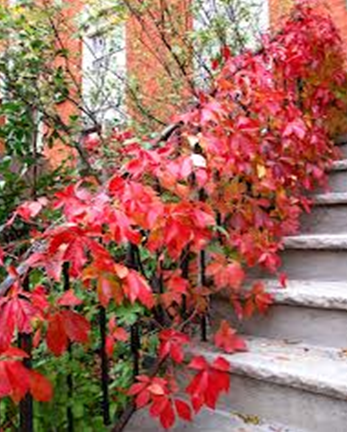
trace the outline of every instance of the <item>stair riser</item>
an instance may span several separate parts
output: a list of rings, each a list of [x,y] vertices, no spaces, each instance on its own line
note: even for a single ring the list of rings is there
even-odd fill
[[[329,174],[328,189],[329,192],[347,192],[347,172],[346,170],[343,170],[339,171],[333,171]]]
[[[338,148],[339,149],[341,153],[341,157],[342,159],[347,158],[347,144],[341,144],[343,145],[339,145]]]
[[[289,279],[298,280],[326,280],[347,281],[347,250],[310,250],[292,249],[290,250],[285,250],[281,255],[281,257],[283,264],[280,270],[286,273]]]
[[[241,376],[233,375],[231,378],[231,392],[219,403],[219,408],[231,412],[237,412],[247,414],[251,413],[252,415],[291,426],[304,429],[313,432],[346,432],[347,418],[347,402],[339,399],[330,398],[320,394],[313,393],[283,385],[271,384],[267,382]]]
[[[285,272],[289,280],[303,280],[312,281],[316,280],[327,281],[347,281],[347,251],[343,250],[327,250],[295,249],[288,249],[280,253],[282,264],[278,272]],[[271,274],[259,268],[250,268],[247,272],[250,279],[269,279]]]
[[[313,207],[310,214],[303,214],[301,218],[301,225],[300,232],[308,234],[336,234],[347,233],[347,204],[340,205],[317,205]]]
[[[347,312],[342,310],[318,309],[297,306],[281,305],[273,305],[265,316],[256,314],[258,315],[249,320],[245,320],[241,322],[232,317],[231,307],[226,300],[220,299],[213,303],[213,318],[218,322],[222,319],[226,319],[242,334],[273,339],[284,339],[294,343],[298,342],[329,347],[342,348],[347,348]]]

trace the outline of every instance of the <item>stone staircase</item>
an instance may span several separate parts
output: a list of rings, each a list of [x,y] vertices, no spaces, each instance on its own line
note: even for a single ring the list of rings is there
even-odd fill
[[[347,432],[347,140],[341,140],[340,145],[343,159],[335,162],[329,177],[329,191],[317,194],[314,198],[315,204],[310,214],[303,217],[301,235],[285,238],[285,249],[282,254],[283,271],[287,273],[289,282],[285,290],[275,281],[267,281],[268,290],[275,296],[275,304],[266,316],[258,316],[238,325],[240,332],[248,336],[249,352],[230,356],[234,375],[232,391],[222,404],[225,409],[256,415],[269,421],[275,421],[300,430],[319,432]],[[228,313],[224,302],[221,298],[214,306],[216,314],[227,320]],[[208,349],[206,355],[215,356]]]
[[[246,322],[238,323],[230,317],[230,307],[222,298],[214,302],[212,314],[215,320],[227,319],[245,335],[248,345],[248,352],[224,356],[231,362],[233,374],[230,394],[220,401],[217,413],[204,411],[194,424],[178,424],[173,431],[228,432],[291,432],[295,431],[326,432],[347,432],[347,138],[339,141],[343,159],[335,163],[330,174],[330,191],[316,195],[314,208],[310,214],[303,217],[301,235],[286,238],[283,254],[283,271],[287,273],[289,281],[287,288],[282,289],[276,281],[267,281],[268,288],[275,298],[275,303],[266,316],[258,316]],[[149,419],[145,421],[141,415],[134,418],[126,431],[161,431],[160,427]],[[202,344],[196,349],[211,360],[220,355],[210,344]]]

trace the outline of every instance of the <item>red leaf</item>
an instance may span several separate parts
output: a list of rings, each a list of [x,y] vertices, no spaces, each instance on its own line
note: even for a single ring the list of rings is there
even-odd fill
[[[112,333],[112,337],[117,341],[120,341],[125,342],[129,339],[129,335],[124,328],[120,327],[116,328],[115,328]]]
[[[156,417],[160,416],[163,411],[170,402],[168,398],[166,396],[160,395],[162,396],[157,396],[153,397],[153,401],[149,412],[152,417]]]
[[[208,364],[206,360],[203,356],[195,356],[189,364],[188,367],[192,369],[199,370],[205,370],[208,366]]]
[[[30,391],[34,398],[38,401],[42,402],[46,402],[50,401],[53,395],[53,389],[51,384],[49,380],[45,377],[36,371],[32,370],[30,372]]]
[[[59,356],[67,350],[68,344],[68,338],[66,333],[65,328],[64,322],[61,314],[57,313],[50,316],[48,322],[48,328],[46,337],[47,345],[50,351],[57,356]]]
[[[191,402],[196,413],[205,405],[210,408],[214,409],[220,393],[229,391],[230,382],[230,364],[226,360],[219,356],[211,365],[201,356],[194,358],[189,367],[199,371],[193,378],[186,389],[186,391],[191,397]]]
[[[172,405],[170,401],[169,400],[165,407],[162,411],[160,415],[160,422],[164,429],[169,429],[174,425],[175,421],[175,414]]]
[[[165,394],[165,390],[163,386],[158,383],[156,383],[154,382],[147,387],[148,391],[154,395],[161,396]]]
[[[185,402],[181,400],[177,399],[175,401],[175,406],[178,414],[181,419],[188,421],[192,421],[192,414],[190,406]]]
[[[154,299],[152,291],[150,287],[144,278],[134,270],[130,270],[126,278],[126,283],[124,289],[127,296],[132,303],[138,300],[145,306],[150,310],[154,305]]]
[[[214,369],[223,372],[230,372],[230,363],[222,357],[218,357],[213,363],[212,366]]]
[[[89,339],[90,323],[86,319],[86,318],[80,315],[73,311],[69,310],[65,310],[61,312],[64,323],[64,327],[67,335],[71,342],[87,343]]]
[[[30,221],[30,219],[34,218],[39,214],[43,207],[47,204],[47,200],[43,199],[39,199],[38,201],[27,201],[22,204],[17,208],[15,213],[20,216],[26,221]]]
[[[0,266],[4,266],[4,262],[5,256],[4,250],[0,247]]]
[[[136,383],[131,386],[127,394],[130,396],[133,396],[138,394],[143,391],[143,390],[147,388],[147,383],[145,382],[138,382],[140,383]]]
[[[1,353],[1,356],[4,357],[13,358],[11,357],[25,358],[29,358],[29,356],[26,352],[19,348],[15,347],[9,347],[7,350]]]
[[[80,305],[84,302],[83,301],[77,297],[72,289],[66,291],[60,298],[57,303],[61,306],[67,306],[72,307]]]
[[[17,403],[23,398],[28,391],[30,387],[30,381],[29,370],[25,368],[21,362],[17,361],[6,361],[4,363],[7,374],[7,378],[10,384],[11,388],[11,392],[10,397]]]
[[[113,337],[112,337],[108,335],[106,338],[106,352],[108,357],[112,357],[114,350],[114,345],[115,345]]]
[[[222,349],[228,353],[232,353],[238,351],[245,351],[247,348],[245,343],[243,339],[238,336],[237,335],[235,330],[231,328],[226,320],[223,320],[218,331],[215,336],[215,342],[216,346]]]
[[[145,390],[138,394],[135,400],[135,402],[137,409],[140,409],[148,404],[150,400],[150,395],[149,391]]]
[[[176,331],[172,329],[166,329],[159,334],[159,338],[161,342],[159,350],[159,354],[161,359],[162,359],[169,355],[176,363],[182,363],[184,358],[183,346],[189,343],[189,337],[183,333]]]
[[[287,285],[288,279],[286,274],[284,273],[280,273],[279,278],[280,283],[283,288],[285,288]]]
[[[245,308],[245,317],[249,317],[253,314],[256,308],[261,314],[266,313],[268,309],[273,303],[274,300],[272,294],[266,293],[265,288],[263,282],[256,282],[247,297]]]
[[[8,362],[2,361],[0,361],[0,399],[10,395],[12,391],[12,386],[7,373],[6,364]]]
[[[220,289],[229,287],[238,290],[241,286],[245,278],[245,273],[240,263],[236,261],[228,264],[224,262],[217,262],[210,263],[206,272],[208,276],[213,276],[217,288]]]

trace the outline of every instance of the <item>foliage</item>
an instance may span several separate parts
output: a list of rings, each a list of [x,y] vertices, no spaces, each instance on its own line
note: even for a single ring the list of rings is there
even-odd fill
[[[20,218],[36,231],[31,236],[42,244],[25,262],[33,274],[20,274],[10,265],[6,247],[2,252],[2,259],[14,283],[0,300],[0,325],[3,330],[0,336],[0,396],[18,402],[27,392],[40,402],[51,397],[52,385],[40,368],[28,369],[21,360],[30,355],[34,360],[46,355],[55,366],[66,355],[72,363],[76,357],[86,355],[90,379],[103,375],[102,384],[117,383],[113,393],[119,401],[118,408],[133,396],[136,408],[148,407],[151,416],[159,419],[164,428],[170,428],[177,418],[189,421],[205,406],[214,409],[220,395],[230,389],[230,365],[228,360],[220,356],[209,362],[193,335],[200,324],[204,340],[207,332],[206,324],[211,298],[221,293],[230,298],[230,311],[235,310],[239,317],[249,317],[257,311],[265,313],[272,301],[261,280],[244,289],[248,267],[260,267],[278,275],[283,236],[297,232],[301,211],[311,208],[307,192],[327,181],[325,173],[336,153],[327,131],[331,107],[342,106],[339,91],[346,83],[340,39],[329,16],[304,3],[297,6],[279,34],[272,38],[264,36],[262,49],[255,54],[249,51],[234,57],[224,48],[212,90],[199,93],[199,104],[176,119],[181,125],[166,141],[150,142],[148,147],[130,134],[114,133],[111,144],[119,148],[114,164],[106,166],[110,178],[103,183],[99,177],[89,177],[71,184],[55,195],[54,200],[38,200],[22,204],[11,219]],[[216,346],[229,353],[247,349],[245,343],[226,322],[222,322],[214,340]],[[18,334],[30,334],[33,341],[33,351],[13,347]],[[134,377],[129,377],[129,370],[116,370],[117,362],[132,357]],[[88,141],[91,157],[97,158],[99,151],[97,138]],[[179,372],[186,374],[184,391],[188,400],[180,398]],[[111,422],[104,402],[109,402],[104,391],[103,400],[105,426]],[[59,214],[58,223],[48,224],[51,214]],[[25,289],[28,276],[32,281],[33,289]],[[71,399],[79,389],[69,386]],[[69,378],[78,381],[78,368]]]
[[[69,85],[59,64],[64,55],[56,44],[54,30],[48,21],[47,14],[53,14],[58,9],[50,7],[44,10],[28,0],[23,0],[14,7],[0,5],[0,41],[1,45],[0,68],[2,101],[0,107],[0,115],[3,120],[0,128],[1,150],[0,213],[0,223],[4,222],[8,216],[23,199],[46,193],[58,183],[66,170],[63,166],[51,170],[43,151],[43,140],[50,145],[63,133],[64,128],[59,111],[59,105],[67,100],[69,93]],[[9,235],[19,237],[23,227],[16,226],[16,232]]]

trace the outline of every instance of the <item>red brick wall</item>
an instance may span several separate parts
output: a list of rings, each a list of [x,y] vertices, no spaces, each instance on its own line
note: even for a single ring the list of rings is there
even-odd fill
[[[167,48],[160,40],[158,31],[150,20],[145,18],[142,22],[135,18],[131,18],[127,23],[126,32],[127,68],[129,75],[134,77],[138,85],[138,93],[142,98],[143,105],[148,108],[153,115],[164,122],[168,120],[172,114],[178,111],[189,98],[190,90],[187,84],[192,68],[188,66],[186,70],[189,76],[184,78],[173,58],[169,54]],[[192,28],[192,18],[189,13],[190,0],[153,0],[153,13],[159,20],[161,7],[167,1],[174,11],[173,17],[178,19],[177,29],[183,33]],[[347,52],[347,11],[346,0],[328,0],[328,6],[337,26],[346,42],[346,54]],[[67,33],[62,35],[62,41],[73,55],[70,65],[77,81],[81,82],[81,54],[82,46],[81,41],[71,38],[71,34]],[[293,5],[293,0],[269,0],[270,20],[275,26],[279,19]],[[84,0],[70,0],[63,13],[70,22],[83,8]],[[57,165],[66,154],[66,149],[59,144],[52,149],[47,151],[49,158]],[[58,108],[63,118],[67,121],[71,114],[76,113],[76,107],[71,103],[67,102]],[[142,115],[128,97],[128,102],[131,114],[137,117]],[[170,42],[180,43],[179,38],[175,37]],[[137,5],[141,0],[128,0]],[[170,72],[165,68],[170,65]],[[76,94],[71,95],[75,98]]]
[[[163,122],[169,121],[170,117],[182,108],[182,104],[190,98],[189,81],[192,77],[192,64],[189,52],[182,39],[192,27],[192,17],[189,11],[190,0],[152,0],[149,11],[144,13],[142,17],[132,17],[128,20],[126,28],[126,45],[127,67],[128,73],[138,87],[138,93],[141,97],[141,103],[153,116]],[[172,22],[176,33],[169,31],[163,35],[168,44],[181,46],[185,52],[186,60],[181,69],[174,58],[170,53],[168,47],[162,39],[161,32],[152,20],[164,23],[169,30]],[[128,100],[131,114],[139,120],[146,120],[146,116],[134,103],[130,94]],[[133,0],[135,9],[142,3],[138,0]],[[169,5],[170,13],[163,15],[163,10]],[[182,54],[178,57],[182,60]],[[157,122],[153,122],[154,127]]]
[[[81,85],[82,79],[82,41],[76,37],[72,37],[70,33],[74,31],[73,25],[74,19],[79,15],[83,8],[84,0],[73,0],[64,5],[63,12],[63,21],[66,22],[66,31],[62,31],[59,36],[61,43],[69,52],[68,66],[63,58],[56,62],[56,66],[68,67],[72,76],[67,75],[70,80],[75,82],[76,84],[71,83],[70,90],[70,95],[71,99],[78,102],[80,89],[77,87]],[[57,141],[52,149],[46,149],[46,154],[53,166],[59,165],[67,156],[71,154],[71,149]],[[67,101],[57,107],[59,115],[66,124],[69,124],[69,117],[72,115],[78,114],[78,110],[73,102]]]

